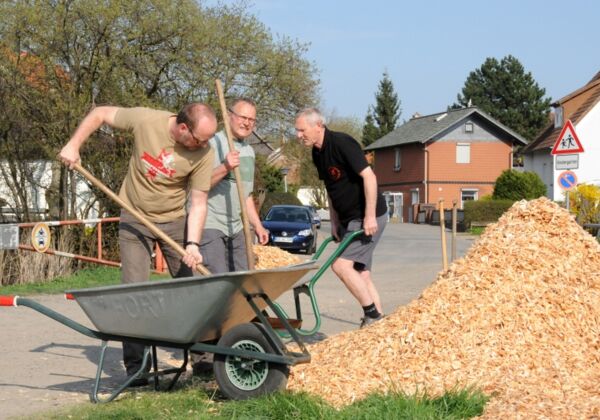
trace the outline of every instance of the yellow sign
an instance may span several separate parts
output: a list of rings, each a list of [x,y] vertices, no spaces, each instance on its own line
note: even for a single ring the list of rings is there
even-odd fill
[[[51,236],[49,226],[45,223],[41,222],[36,224],[33,228],[31,236],[31,240],[33,248],[38,252],[43,253],[49,248],[50,244]]]

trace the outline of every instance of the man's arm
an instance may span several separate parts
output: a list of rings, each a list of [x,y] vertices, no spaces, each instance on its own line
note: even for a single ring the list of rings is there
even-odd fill
[[[218,184],[222,179],[226,177],[228,173],[236,167],[240,165],[239,151],[235,150],[227,153],[221,165],[215,167],[211,175],[211,188]]]
[[[115,116],[120,107],[108,106],[101,106],[95,108],[89,113],[84,118],[67,144],[63,148],[59,154],[59,157],[62,162],[72,168],[73,164],[80,162],[79,150],[83,144],[89,137],[93,133],[104,124],[114,126]]]
[[[365,201],[366,199],[365,208],[365,215],[363,223],[363,228],[366,235],[371,236],[376,233],[378,228],[376,218],[377,187],[377,183],[376,176],[370,167],[368,166],[358,174],[363,178]]]
[[[260,220],[259,214],[256,209],[253,197],[250,195],[246,200],[246,206],[247,214],[249,221],[254,228],[255,232],[260,244],[264,245],[268,242],[269,238],[269,232],[265,229]]]
[[[192,189],[189,196],[190,206],[188,213],[187,226],[187,233],[186,237],[188,242],[194,242],[199,244],[201,240],[201,235],[206,221],[208,192]],[[183,258],[183,262],[190,267],[193,268],[198,264],[202,263],[203,259],[198,246],[193,244],[190,244],[185,247],[186,254]]]

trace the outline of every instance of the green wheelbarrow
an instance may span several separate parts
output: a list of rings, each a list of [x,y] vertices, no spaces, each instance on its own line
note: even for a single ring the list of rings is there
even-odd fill
[[[189,352],[215,353],[213,367],[217,383],[222,393],[230,399],[245,399],[286,388],[290,365],[310,362],[310,356],[300,337],[273,300],[289,289],[309,271],[317,268],[314,260],[278,269],[245,271],[199,277],[182,278],[66,291],[67,298],[75,299],[97,330],[91,329],[33,300],[16,296],[0,296],[0,306],[24,306],[35,310],[86,336],[102,340],[102,345],[91,400],[98,403],[112,401],[137,378],[154,378],[154,389],[159,390],[159,376],[175,374],[166,388],[171,390],[181,374],[186,370]],[[132,342],[146,345],[140,370],[130,376],[105,399],[98,396],[106,349],[109,341]],[[180,367],[158,370],[156,350],[159,346],[184,350],[183,362]],[[299,352],[289,351],[263,313],[267,307],[275,313],[279,321],[298,346]],[[152,372],[147,372],[149,362],[152,351]]]
[[[297,333],[303,336],[311,336],[318,332],[321,326],[321,316],[315,292],[315,287],[317,282],[324,273],[347,247],[353,241],[361,236],[365,230],[357,230],[341,241],[337,248],[332,252],[325,262],[308,281],[301,281],[293,287],[294,301],[294,306],[296,314],[296,318],[290,318],[286,312],[276,301],[275,305],[288,321],[294,326]],[[315,322],[311,329],[302,328],[303,319],[301,303],[301,295],[307,295],[314,314]],[[327,246],[336,239],[331,235],[321,244],[316,253],[312,257],[311,261],[315,262],[321,257]],[[286,328],[278,328],[277,330],[280,336],[286,338],[291,338],[292,336]]]

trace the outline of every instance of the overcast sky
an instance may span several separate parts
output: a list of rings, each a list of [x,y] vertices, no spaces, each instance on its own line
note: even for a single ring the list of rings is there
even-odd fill
[[[375,103],[374,95],[384,71],[388,72],[401,102],[401,122],[416,112],[424,115],[443,111],[455,101],[469,73],[481,66],[487,57],[500,59],[510,54],[515,56],[552,99],[559,99],[588,82],[600,69],[600,0],[545,1],[537,0],[436,0],[420,1],[346,0],[342,1],[314,0],[254,0],[249,3],[251,12],[275,34],[285,35],[310,45],[306,58],[313,62],[320,71],[322,108],[327,114],[364,119],[368,106]],[[207,1],[210,6],[217,1]]]

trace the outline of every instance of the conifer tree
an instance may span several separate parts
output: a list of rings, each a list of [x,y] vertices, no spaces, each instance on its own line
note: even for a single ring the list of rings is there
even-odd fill
[[[367,146],[382,137],[396,128],[396,124],[401,114],[400,101],[394,90],[393,84],[387,72],[383,72],[383,79],[379,82],[379,89],[375,96],[376,100],[375,106],[369,108],[363,128],[363,146]]]
[[[551,98],[544,98],[545,90],[538,86],[530,72],[525,72],[524,68],[517,58],[509,54],[500,61],[494,58],[487,58],[480,68],[470,73],[466,80],[461,94],[457,95],[458,103],[453,104],[450,108],[458,108],[467,106],[471,103],[528,140],[532,140],[546,124]]]

